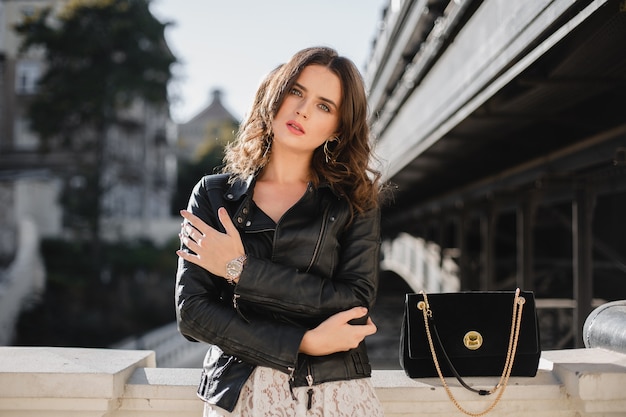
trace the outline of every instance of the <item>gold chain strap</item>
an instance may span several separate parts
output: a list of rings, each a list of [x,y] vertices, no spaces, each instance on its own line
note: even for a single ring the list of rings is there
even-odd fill
[[[525,300],[520,294],[519,287],[515,293],[513,304],[513,309],[511,329],[507,354],[503,371],[499,381],[488,393],[492,394],[499,390],[497,397],[486,409],[481,412],[471,412],[461,406],[452,393],[440,368],[433,342],[428,321],[429,317],[433,317],[430,309],[426,293],[420,290],[424,300],[419,302],[417,306],[422,312],[428,341],[436,370],[446,392],[448,396],[457,409],[469,416],[478,417],[482,416],[493,410],[500,400],[506,388],[512,369],[519,338],[519,333],[521,325],[522,311]]]

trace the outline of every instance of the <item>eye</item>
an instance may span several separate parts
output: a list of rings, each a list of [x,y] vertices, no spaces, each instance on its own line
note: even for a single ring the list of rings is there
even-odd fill
[[[319,104],[319,108],[326,112],[330,112],[330,110],[329,106],[326,106],[328,105],[321,103],[323,104]]]
[[[302,97],[302,92],[298,89],[294,87],[294,88],[291,89],[290,94],[298,96],[298,97]]]

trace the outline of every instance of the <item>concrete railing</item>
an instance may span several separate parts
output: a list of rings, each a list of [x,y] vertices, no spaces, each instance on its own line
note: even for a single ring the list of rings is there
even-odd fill
[[[191,342],[184,338],[178,330],[176,321],[139,336],[127,338],[109,347],[114,349],[131,350],[149,350],[154,352],[156,361],[161,368],[194,367],[202,363],[207,350],[207,345],[202,343]]]
[[[202,402],[194,395],[200,374],[200,369],[157,368],[154,353],[150,351],[36,347],[0,347],[0,417],[77,417],[82,416],[131,417],[163,416],[177,417],[202,415]],[[625,416],[626,409],[626,354],[593,348],[543,352],[539,372],[535,378],[512,378],[501,401],[489,416],[573,417]],[[408,379],[401,370],[374,370],[372,379],[378,395],[383,404],[387,417],[413,416],[448,416],[461,415],[451,403],[438,379]],[[492,399],[478,396],[463,389],[454,381],[450,381],[451,390],[467,409],[481,411]],[[497,378],[468,378],[469,383],[475,386],[492,386]]]

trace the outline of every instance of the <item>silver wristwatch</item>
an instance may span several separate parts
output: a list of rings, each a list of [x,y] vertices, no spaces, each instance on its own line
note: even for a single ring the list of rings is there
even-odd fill
[[[241,274],[247,258],[245,254],[230,261],[226,264],[226,279],[230,284],[235,285],[235,281]]]

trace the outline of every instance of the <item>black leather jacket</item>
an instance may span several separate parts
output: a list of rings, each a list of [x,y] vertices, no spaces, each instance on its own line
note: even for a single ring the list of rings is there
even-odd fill
[[[328,186],[309,187],[304,196],[276,223],[272,246],[271,259],[257,256],[258,235],[266,230],[264,225],[252,222],[254,178],[230,185],[226,174],[203,177],[192,192],[188,209],[212,227],[224,231],[217,217],[218,208],[224,206],[240,231],[248,259],[237,285],[232,287],[224,278],[214,276],[202,268],[180,259],[177,272],[176,305],[179,330],[187,339],[216,345],[228,355],[232,355],[249,364],[267,366],[291,374],[295,386],[307,385],[307,375],[315,384],[327,381],[370,377],[371,369],[364,342],[356,349],[326,356],[314,357],[297,353],[304,333],[335,313],[357,306],[372,307],[376,296],[379,265],[380,233],[380,211],[376,209],[355,217],[349,225],[349,207],[345,200],[335,195]]]

